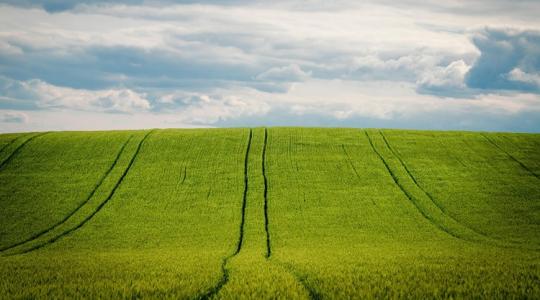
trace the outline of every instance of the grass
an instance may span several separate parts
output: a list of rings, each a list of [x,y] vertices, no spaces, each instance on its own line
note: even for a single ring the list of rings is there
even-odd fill
[[[256,298],[342,299],[348,298],[540,298],[540,135],[532,134],[300,128],[234,129],[27,133],[0,135],[0,298],[173,298],[177,299]]]

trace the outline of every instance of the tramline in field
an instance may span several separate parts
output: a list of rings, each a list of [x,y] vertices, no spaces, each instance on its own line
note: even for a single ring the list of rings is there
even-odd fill
[[[142,297],[205,299],[214,298],[330,298],[407,297],[415,298],[482,297],[497,298],[540,297],[540,135],[530,134],[301,128],[216,129],[88,132],[59,132],[0,135],[0,295],[7,298],[30,297],[83,297],[123,298]]]

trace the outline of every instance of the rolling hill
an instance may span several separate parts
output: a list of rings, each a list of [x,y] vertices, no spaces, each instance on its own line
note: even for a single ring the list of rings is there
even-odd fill
[[[215,129],[25,133],[0,135],[0,298],[258,298],[340,299],[347,298],[540,298],[540,134],[300,128]]]

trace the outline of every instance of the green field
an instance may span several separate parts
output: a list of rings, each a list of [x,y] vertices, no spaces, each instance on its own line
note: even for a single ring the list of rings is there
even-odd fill
[[[178,298],[185,299],[236,298],[331,299],[368,298],[540,298],[540,134],[296,128],[212,129],[0,134],[0,298]]]

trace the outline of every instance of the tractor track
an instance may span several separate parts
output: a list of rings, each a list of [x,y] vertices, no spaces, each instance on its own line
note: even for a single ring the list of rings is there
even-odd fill
[[[411,172],[404,161],[394,148],[391,146],[383,132],[379,130],[378,131],[386,145],[391,152],[398,160],[414,183],[431,201],[442,213],[442,214],[456,222],[458,224],[485,238],[490,238],[485,234],[459,221],[455,218],[449,214],[448,214],[446,210],[439,202],[435,200],[433,196],[420,185],[415,177]]]
[[[222,276],[217,284],[212,287],[203,294],[195,298],[198,299],[205,300],[214,298],[229,281],[230,272],[227,266],[229,261],[230,260],[239,254],[242,249],[244,234],[245,220],[246,212],[249,175],[248,173],[249,157],[253,133],[253,129],[250,129],[244,164],[244,186],[241,218],[240,227],[240,233],[236,248],[234,252],[222,260],[221,266]],[[262,153],[262,162],[261,162],[264,187],[263,193],[264,197],[264,210],[266,242],[266,249],[265,258],[268,262],[273,263],[283,268],[296,278],[301,285],[305,288],[309,295],[310,299],[319,299],[318,294],[305,283],[305,277],[300,276],[290,265],[286,265],[275,260],[270,260],[272,253],[269,225],[268,206],[268,179],[266,175],[266,152],[268,137],[267,129],[265,127],[264,132],[264,139]]]
[[[222,276],[218,283],[202,295],[196,298],[199,299],[204,299],[202,300],[210,299],[217,295],[223,287],[229,280],[229,271],[227,267],[229,260],[236,256],[240,251],[242,247],[243,243],[244,234],[245,218],[245,214],[247,202],[248,182],[248,162],[252,139],[253,133],[251,128],[249,134],[248,141],[245,154],[244,165],[244,186],[242,203],[241,218],[239,234],[237,245],[234,252],[222,260],[221,268],[222,272]]]
[[[243,196],[242,209],[240,229],[240,234],[236,250],[233,254],[233,256],[237,255],[240,251],[242,247],[243,243],[244,234],[245,218],[245,214],[247,203],[247,194],[249,186],[248,185],[248,170],[249,154],[251,146],[252,138],[253,134],[250,128],[249,134],[248,143],[245,156],[244,171],[244,185]]]
[[[540,180],[540,175],[537,174],[530,169],[524,164],[523,163],[508,152],[502,148],[486,135],[484,133],[480,133],[482,137],[484,137],[489,143],[495,147],[500,151],[504,153],[511,159],[520,165],[523,169],[536,178]]]
[[[447,228],[437,222],[431,217],[427,215],[417,202],[413,196],[400,184],[398,179],[394,172],[391,169],[386,161],[380,153],[375,147],[373,143],[371,138],[367,132],[368,131],[364,131],[365,134],[373,151],[383,163],[386,169],[391,176],[394,182],[408,199],[412,203],[425,219],[427,219],[429,222],[440,230],[448,234],[453,237],[461,240],[468,241],[462,237],[457,235]]]
[[[2,153],[4,149],[5,149],[13,144],[18,140],[21,138],[22,138],[28,135],[29,134],[21,134],[21,135],[16,137],[11,140],[5,145],[1,148],[0,149],[0,153]]]
[[[419,185],[410,172],[401,158],[395,152],[389,144],[384,135],[379,131],[386,145],[404,168],[417,187],[426,194],[426,195],[440,211],[444,217],[446,217],[465,229],[470,231],[484,240],[480,240],[466,237],[457,234],[443,225],[437,222],[431,217],[424,212],[424,211],[416,201],[414,196],[409,193],[399,182],[396,175],[391,170],[388,164],[374,146],[370,136],[366,131],[364,131],[373,150],[379,157],[394,180],[396,184],[424,217],[439,229],[458,239],[469,242],[485,242],[500,248],[513,249],[524,249],[522,245],[507,242],[491,237],[468,226],[458,221],[451,216],[445,213],[445,211],[440,208],[429,194]],[[540,248],[533,248],[525,247],[525,249],[536,251],[540,251]]]
[[[89,202],[99,187],[101,186],[105,179],[110,173],[117,163],[127,144],[132,139],[133,135],[131,135],[124,143],[117,154],[115,159],[111,165],[108,169],[103,175],[97,183],[94,188],[83,202],[82,202],[72,211],[61,220],[48,228],[41,231],[35,234],[24,240],[17,243],[0,249],[0,253],[32,241],[40,237],[56,228],[65,222],[85,205]]]
[[[184,165],[184,174],[181,180],[180,185],[188,184],[186,188],[185,186],[185,192],[182,198],[182,201],[188,201],[189,196],[192,192],[194,185],[189,183],[189,180],[186,184],[187,174],[187,168],[190,167],[198,162],[202,154],[202,151],[197,151],[197,154],[195,155],[195,159],[194,159],[190,161],[186,158],[185,157],[183,161]],[[191,142],[191,140],[189,145],[192,146]]]
[[[361,179],[361,178],[356,168],[353,163],[353,161],[351,157],[347,151],[345,146],[346,145],[342,144],[342,149],[345,154],[348,163],[354,172],[356,176],[360,181]],[[370,199],[373,205],[377,206],[374,200],[372,199]]]
[[[311,288],[307,282],[307,277],[306,275],[302,275],[294,268],[292,264],[284,263],[279,261],[273,260],[274,264],[275,263],[286,270],[296,278],[299,283],[303,286],[308,293],[309,299],[313,300],[317,300],[322,299],[322,296],[316,291],[312,288]]]
[[[186,179],[187,175],[187,168],[184,164],[184,166],[182,174],[182,178],[180,184],[183,185]]]
[[[266,252],[265,256],[267,260],[280,266],[286,270],[292,275],[296,278],[296,279],[308,293],[310,299],[321,299],[320,295],[306,283],[306,276],[301,276],[291,265],[280,262],[276,260],[270,260],[272,254],[271,241],[271,237],[269,227],[268,192],[268,179],[266,173],[266,152],[268,141],[267,143],[268,138],[267,127],[264,130],[264,139],[262,155],[262,173],[264,185],[264,210],[266,241]]]
[[[31,141],[48,133],[50,132],[42,132],[44,133],[39,133],[29,138],[18,146],[9,156],[0,163],[0,170],[4,168],[4,166],[8,164],[13,158],[17,153],[19,153],[22,148]],[[16,140],[18,139],[17,137]]]
[[[126,168],[117,182],[105,200],[89,215],[82,220],[79,224],[72,228],[67,230],[53,238],[43,243],[30,248],[20,252],[9,255],[23,254],[40,249],[54,243],[55,242],[82,227],[96,215],[110,200],[114,195],[133,165],[143,144],[146,140],[155,130],[150,130],[141,140],[138,145],[133,155]]]
[[[355,173],[356,177],[360,179],[360,176],[356,168],[352,162],[352,160],[349,154],[346,149],[344,144],[342,144],[342,149],[345,154],[346,158],[347,156],[347,161],[354,173]]]
[[[263,194],[264,198],[264,214],[265,222],[266,244],[266,258],[269,258],[271,255],[271,243],[269,227],[268,208],[268,180],[266,174],[266,158],[267,140],[268,136],[267,131],[267,127],[264,130],[264,141],[262,155],[262,173],[264,185],[264,190]]]

